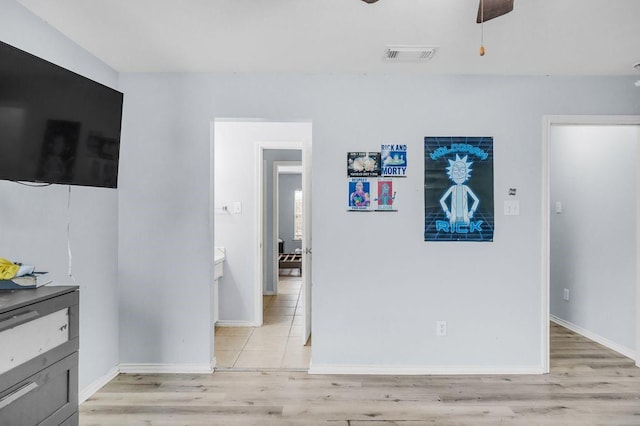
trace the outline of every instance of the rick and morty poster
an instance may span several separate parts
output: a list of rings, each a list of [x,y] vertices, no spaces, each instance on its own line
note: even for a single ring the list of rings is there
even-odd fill
[[[493,137],[425,137],[424,142],[425,179],[424,184],[425,218],[424,241],[493,241],[494,227],[493,158]]]

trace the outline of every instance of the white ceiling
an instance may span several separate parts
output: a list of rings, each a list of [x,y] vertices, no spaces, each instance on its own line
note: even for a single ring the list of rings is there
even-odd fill
[[[380,0],[373,5],[357,0],[17,0],[26,7],[116,70],[124,72],[291,72],[318,73],[383,73],[412,72],[446,74],[585,75],[640,75],[632,66],[640,61],[640,0],[515,0],[514,12],[484,23],[485,57],[479,57],[480,25],[475,23],[479,0]],[[387,45],[417,45],[440,46],[433,59],[425,63],[387,63],[382,58]]]

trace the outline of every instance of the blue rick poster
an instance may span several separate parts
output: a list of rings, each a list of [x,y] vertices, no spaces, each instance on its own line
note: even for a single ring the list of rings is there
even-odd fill
[[[425,167],[424,195],[425,205],[425,224],[424,237],[425,241],[475,241],[480,242],[493,241],[494,227],[493,157],[493,137],[424,137]]]

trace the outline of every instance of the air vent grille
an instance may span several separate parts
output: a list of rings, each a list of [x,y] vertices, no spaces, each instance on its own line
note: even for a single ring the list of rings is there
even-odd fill
[[[436,54],[437,47],[413,46],[389,46],[386,50],[384,57],[385,60],[395,62],[424,62],[429,60]]]

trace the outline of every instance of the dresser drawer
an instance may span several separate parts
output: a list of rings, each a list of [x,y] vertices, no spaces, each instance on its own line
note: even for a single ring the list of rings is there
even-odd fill
[[[0,374],[26,362],[58,346],[63,344],[69,340],[69,313],[67,308],[42,316],[38,316],[32,320],[0,332]],[[39,314],[33,310],[29,310],[21,315],[29,318]],[[0,322],[0,331],[4,323]],[[12,318],[21,318],[17,316]]]
[[[30,304],[25,304],[16,309],[8,310],[0,314],[0,392],[44,369],[78,350],[78,292],[73,292]],[[30,290],[19,290],[24,293]]]
[[[74,414],[77,410],[78,397],[77,382],[78,353],[74,353],[22,381],[0,392],[0,417],[3,425],[59,425]]]

